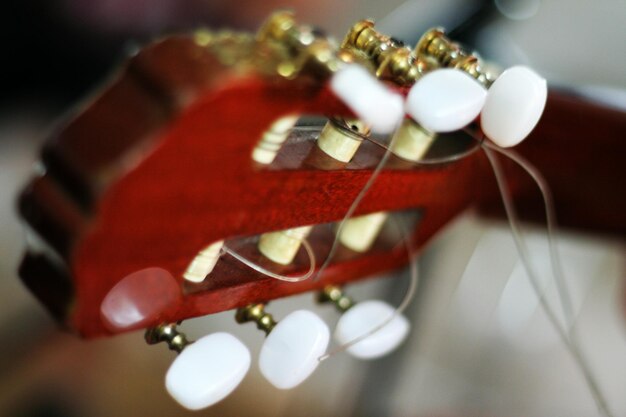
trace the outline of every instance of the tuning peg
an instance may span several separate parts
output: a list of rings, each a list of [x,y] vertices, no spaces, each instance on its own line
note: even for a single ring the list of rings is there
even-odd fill
[[[308,236],[311,231],[313,226],[304,226],[275,232],[269,232],[261,235],[258,245],[259,251],[265,256],[272,261],[282,265],[287,265],[291,263],[296,255],[304,239]]]
[[[547,81],[529,68],[524,66],[514,66],[504,71],[493,83],[489,89],[481,117],[481,127],[486,136],[499,146],[504,147],[515,146],[528,136],[537,124],[543,112],[547,97]]]
[[[358,117],[364,123],[369,126],[373,132],[383,134],[391,133],[400,123],[404,115],[403,100],[401,96],[390,89],[362,66],[355,64],[347,64],[337,71],[330,80],[330,87],[334,94],[344,102]]]
[[[317,141],[318,147],[332,158],[341,162],[349,162],[353,157],[363,141],[370,133],[369,127],[361,121],[357,120],[350,120],[337,118],[333,118],[328,121],[322,130]]]
[[[258,328],[266,332],[267,337],[262,347],[259,358],[259,365],[261,373],[271,384],[280,389],[291,389],[300,384],[312,374],[319,364],[318,358],[325,353],[330,338],[328,326],[315,314],[306,310],[298,310],[291,313],[278,323],[275,322],[271,315],[265,312],[263,304],[254,304],[238,310],[236,317],[237,322],[242,323],[250,321],[256,322]]]
[[[345,246],[356,252],[365,252],[370,249],[380,232],[388,216],[388,212],[377,212],[348,219],[341,228],[339,234],[339,241]]]
[[[202,282],[206,277],[206,276],[212,272],[219,259],[225,241],[217,241],[202,249],[194,258],[183,274],[184,279],[196,283]]]
[[[364,335],[381,324],[395,313],[395,309],[387,303],[377,300],[372,300],[356,303],[342,292],[341,288],[334,286],[327,286],[318,295],[318,302],[331,302],[343,313],[337,324],[334,336],[336,341],[340,344],[346,344]],[[410,328],[410,323],[402,314],[396,314],[392,320],[379,330],[347,348],[347,352],[360,359],[374,359],[385,355],[397,348],[405,340]]]
[[[148,329],[145,336],[146,341],[150,344],[162,342],[167,343],[170,349],[179,353],[167,372],[165,380],[166,389],[173,398],[184,407],[191,410],[199,410],[215,404],[230,394],[241,382],[249,369],[250,363],[250,354],[246,346],[231,334],[222,332],[211,334],[203,337],[194,342],[190,342],[183,333],[179,332],[174,324]]]
[[[450,68],[446,68],[433,71],[425,75],[416,82],[410,90],[406,102],[406,112],[426,129],[432,132],[449,132],[461,129],[473,121],[480,113],[484,105],[487,93],[486,89],[473,78],[461,70]]]
[[[280,118],[270,125],[270,127],[263,134],[260,140],[253,150],[252,155],[252,159],[261,164],[268,165],[272,163],[276,157],[281,147],[289,136],[289,134],[296,124],[298,119],[298,115],[291,115]]]
[[[406,118],[395,132],[394,137],[390,143],[390,150],[396,155],[406,160],[413,161],[420,161],[428,151],[436,138],[437,134],[426,129],[410,118]]]

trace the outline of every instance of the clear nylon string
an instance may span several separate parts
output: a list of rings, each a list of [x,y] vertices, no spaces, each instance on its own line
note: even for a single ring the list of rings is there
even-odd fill
[[[237,252],[225,245],[222,247],[221,251],[228,254],[240,262],[252,269],[262,274],[275,279],[292,283],[307,280],[313,275],[316,267],[316,258],[314,252],[307,239],[305,237],[302,241],[302,246],[304,247],[309,259],[309,269],[305,274],[298,276],[288,276],[275,273],[246,258]]]
[[[441,157],[433,158],[424,158],[417,161],[405,158],[395,153],[394,156],[404,161],[418,166],[423,165],[439,165],[454,162],[464,158],[474,153],[480,149],[480,142],[474,135],[470,135],[475,140],[477,140],[477,144],[464,151]],[[364,139],[387,151],[391,150],[391,143],[387,145],[371,137],[368,137]]]
[[[504,174],[495,155],[492,150],[499,152],[508,157],[511,152],[503,150],[492,144],[487,144],[483,149],[493,169],[508,220],[521,261],[534,291],[548,319],[564,345],[573,358],[582,373],[600,414],[607,417],[613,416],[586,359],[582,353],[576,339],[563,329],[554,311],[547,301],[539,283],[539,280],[532,265],[525,242],[520,230],[519,221],[509,190],[504,178]],[[536,181],[544,196],[544,203],[546,207],[546,212],[551,212],[549,222],[554,222],[554,207],[549,207],[548,203],[552,204],[551,199],[545,199],[549,194],[543,194],[543,191],[547,190],[547,186],[540,176],[530,175]],[[560,262],[559,256],[553,257],[557,250],[551,250],[551,261],[555,263]],[[512,159],[526,170],[527,167],[522,159]],[[562,304],[563,309],[571,308],[571,299],[567,302]],[[554,232],[555,224],[552,223],[548,229],[549,235]],[[564,299],[569,298],[569,292],[565,292],[559,295]],[[535,168],[529,166],[531,172],[537,173]],[[550,239],[556,248],[553,235]],[[562,266],[557,268],[562,274]],[[566,286],[565,279],[561,283]],[[556,288],[561,291],[560,285]],[[570,330],[574,327],[570,324]]]

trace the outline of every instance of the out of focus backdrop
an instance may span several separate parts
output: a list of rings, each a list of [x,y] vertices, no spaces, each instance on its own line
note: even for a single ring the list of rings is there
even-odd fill
[[[372,16],[380,30],[413,44],[427,28],[440,25],[452,30],[456,38],[479,51],[483,57],[504,67],[520,63],[529,65],[548,78],[549,85],[577,92],[606,105],[626,110],[626,3],[622,0],[428,0],[272,1],[142,0],[5,0],[0,7],[0,27],[4,58],[0,76],[0,416],[181,416],[189,414],[170,399],[163,386],[164,374],[174,356],[163,346],[146,346],[141,332],[87,342],[61,331],[20,282],[16,272],[25,244],[15,208],[16,194],[32,172],[38,149],[55,121],[98,86],[129,52],[157,35],[207,26],[254,30],[276,7],[294,8],[300,21],[314,23],[340,39],[355,20]],[[522,270],[506,224],[484,220],[469,211],[448,227],[420,258],[420,289],[407,314],[413,324],[410,338],[396,353],[375,362],[362,362],[342,354],[323,363],[311,379],[293,391],[278,391],[265,382],[253,363],[251,373],[236,392],[218,405],[196,414],[211,416],[586,416],[598,414],[580,372],[547,322]],[[623,310],[624,240],[564,230],[560,249],[573,293],[577,327],[582,348],[615,415],[626,415],[626,326]],[[193,338],[218,330],[231,331],[250,347],[255,359],[263,338],[252,326],[236,326],[230,312],[189,321],[185,327]],[[398,303],[405,285],[400,276],[393,280],[376,280],[351,287],[354,298],[379,297]],[[279,318],[298,307],[313,308],[332,326],[338,317],[331,309],[315,305],[310,294],[273,302],[272,311]],[[529,243],[534,259],[545,272],[550,271],[543,228],[529,226]],[[549,301],[557,303],[556,291],[548,280],[543,284]]]

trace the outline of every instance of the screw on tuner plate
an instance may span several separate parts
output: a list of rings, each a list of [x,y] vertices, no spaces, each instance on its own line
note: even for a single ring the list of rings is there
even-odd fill
[[[146,330],[145,339],[148,344],[153,344],[165,342],[170,349],[179,353],[167,372],[165,380],[166,389],[173,398],[184,407],[191,410],[198,410],[211,406],[228,396],[240,383],[248,372],[250,364],[250,354],[246,346],[231,334],[223,332],[214,333],[203,337],[194,342],[189,341],[183,332],[178,331],[176,324],[165,324]]]
[[[321,303],[332,303],[342,314],[337,324],[334,336],[335,340],[341,345],[349,343],[356,339],[361,337],[382,324],[391,317],[394,317],[380,329],[347,348],[347,352],[360,359],[374,359],[389,353],[398,347],[405,340],[410,328],[410,322],[401,314],[396,314],[395,309],[387,303],[379,300],[370,300],[357,303],[343,293],[342,288],[335,286],[326,286],[317,296],[317,301]]]
[[[298,310],[291,313],[277,323],[264,309],[264,304],[252,304],[237,311],[235,319],[238,323],[255,322],[258,328],[264,331],[267,336],[263,344],[259,357],[259,367],[262,374],[271,384],[280,389],[291,389],[302,383],[314,372],[319,363],[318,358],[324,354],[329,343],[330,333],[326,324],[315,314],[307,310]]]

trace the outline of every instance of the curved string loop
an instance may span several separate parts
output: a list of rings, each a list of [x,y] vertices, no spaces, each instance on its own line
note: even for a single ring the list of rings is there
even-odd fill
[[[288,276],[275,273],[248,259],[243,256],[234,250],[224,245],[221,250],[224,253],[228,254],[240,262],[252,269],[266,276],[283,281],[295,283],[296,282],[300,282],[309,279],[315,271],[316,265],[316,259],[314,251],[306,238],[302,239],[302,244],[309,258],[309,269],[305,274],[298,276]]]
[[[574,318],[571,299],[564,274],[556,243],[556,226],[553,203],[547,184],[536,169],[515,153],[501,148],[485,141],[482,148],[493,170],[517,250],[529,281],[547,318],[563,344],[572,357],[583,376],[600,414],[607,417],[613,416],[608,407],[607,402],[574,335]],[[541,286],[540,281],[532,265],[525,240],[520,229],[520,222],[502,169],[493,151],[508,157],[524,169],[536,183],[542,193],[547,219],[547,226],[551,260],[555,281],[566,321],[567,331],[562,327],[555,312],[547,300]]]

